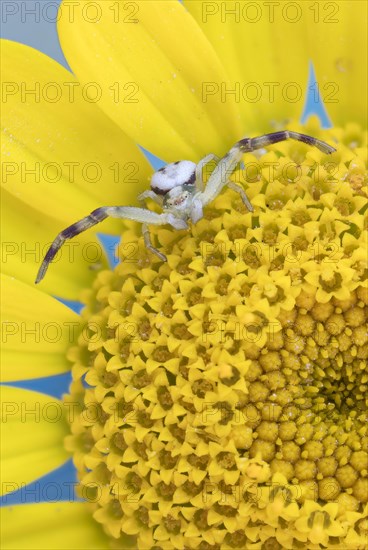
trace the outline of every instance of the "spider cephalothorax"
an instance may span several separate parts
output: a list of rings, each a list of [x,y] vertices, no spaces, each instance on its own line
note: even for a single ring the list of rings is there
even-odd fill
[[[289,131],[280,131],[254,138],[244,138],[237,142],[223,158],[219,159],[213,154],[209,154],[197,163],[186,160],[170,163],[153,174],[151,181],[151,189],[144,192],[137,197],[144,207],[144,201],[149,197],[162,207],[163,212],[159,214],[148,209],[126,206],[108,206],[100,207],[84,218],[76,222],[58,234],[47,252],[37,275],[36,283],[40,282],[44,277],[49,265],[64,242],[109,217],[134,220],[143,223],[142,231],[146,247],[163,261],[167,260],[165,255],[159,251],[151,244],[148,226],[169,224],[176,229],[187,229],[189,220],[195,224],[203,217],[203,207],[213,201],[226,185],[239,194],[249,211],[254,210],[241,186],[231,181],[230,176],[240,161],[243,154],[291,138],[319,148],[323,152],[327,154],[334,152],[334,148],[324,142],[307,135]],[[216,160],[217,164],[210,177],[205,187],[202,177],[202,168],[212,160]]]

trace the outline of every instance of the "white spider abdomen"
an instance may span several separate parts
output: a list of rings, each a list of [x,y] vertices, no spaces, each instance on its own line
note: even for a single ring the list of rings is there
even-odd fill
[[[194,184],[195,180],[195,175],[196,165],[193,161],[184,160],[169,164],[154,173],[151,179],[151,189],[157,194],[163,195],[175,187],[190,184]]]

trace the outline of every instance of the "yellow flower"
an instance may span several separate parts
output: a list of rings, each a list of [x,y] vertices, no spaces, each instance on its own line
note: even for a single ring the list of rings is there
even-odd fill
[[[40,53],[19,44],[3,41],[6,100],[3,118],[3,217],[5,225],[2,309],[4,354],[2,382],[11,382],[67,372],[73,362],[70,395],[60,401],[36,392],[3,385],[3,490],[5,495],[60,465],[72,453],[84,502],[45,502],[4,508],[3,548],[196,548],[210,550],[344,546],[363,549],[367,534],[366,329],[364,316],[368,302],[366,279],[366,138],[359,125],[346,122],[365,120],[364,60],[356,61],[356,52],[364,53],[364,4],[352,7],[337,1],[338,14],[328,14],[295,2],[296,15],[282,9],[252,24],[246,3],[237,2],[234,16],[226,12],[227,2],[189,2],[167,2],[94,3],[97,15],[90,12],[87,2],[61,4],[59,31],[63,49],[77,78]],[[126,260],[110,272],[93,236],[84,234],[63,253],[39,290],[31,286],[46,243],[62,228],[102,204],[130,204],[146,185],[151,171],[136,142],[169,162],[183,157],[197,161],[211,151],[222,156],[243,133],[260,134],[270,128],[270,122],[300,117],[299,102],[290,100],[291,83],[305,87],[309,57],[326,83],[325,94],[339,92],[339,100],[328,105],[334,122],[344,127],[322,132],[313,120],[305,131],[337,144],[337,152],[330,158],[301,144],[285,143],[272,147],[264,156],[244,155],[244,163],[263,167],[250,184],[244,169],[233,175],[244,184],[255,207],[254,215],[245,210],[231,190],[223,193],[206,209],[204,218],[184,234],[163,228],[152,233],[169,258],[163,264],[142,249],[135,223],[126,224],[120,254]],[[74,299],[80,294],[86,306],[81,319],[48,294]],[[122,228],[117,221],[106,221],[103,230],[115,232]],[[261,86],[260,101],[249,101],[251,91],[258,93]],[[273,82],[274,101],[264,97]],[[50,95],[52,90],[62,94],[56,102]],[[98,92],[97,106],[88,93]],[[301,9],[303,18],[293,24]]]
[[[314,544],[322,544],[326,546],[329,544],[329,537],[340,537],[344,535],[345,531],[342,525],[335,520],[338,510],[338,504],[326,504],[325,506],[321,506],[313,502],[308,502],[305,506],[305,517],[301,517],[295,521],[295,525],[296,529],[307,534],[308,540]]]

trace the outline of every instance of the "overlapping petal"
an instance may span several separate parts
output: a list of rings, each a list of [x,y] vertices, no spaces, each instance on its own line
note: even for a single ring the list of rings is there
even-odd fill
[[[302,20],[295,24],[286,21],[282,14],[284,10],[280,4],[276,5],[243,1],[234,3],[194,1],[188,0],[185,5],[213,46],[222,62],[226,66],[229,76],[227,81],[217,83],[215,92],[226,103],[236,103],[241,115],[243,134],[270,130],[272,124],[282,124],[284,120],[300,117],[305,99],[305,92],[308,79],[308,54],[304,46],[307,33],[307,27]],[[285,15],[294,17],[293,9]]]
[[[141,1],[131,3],[117,2],[112,5],[106,2],[95,3],[95,10],[90,10],[88,2],[82,1],[75,6],[72,18],[67,6],[68,2],[61,4],[58,27],[61,44],[68,62],[83,85],[92,81],[99,83],[103,90],[99,106],[133,139],[149,150],[167,161],[174,161],[181,158],[199,158],[211,151],[221,155],[241,134],[237,106],[222,102],[220,97],[210,102],[203,97],[203,89],[206,83],[226,81],[227,75],[214,50],[200,28],[181,3],[175,0],[151,2]]]
[[[65,351],[73,341],[80,328],[80,321],[78,315],[62,304],[48,295],[9,276],[1,275],[2,294],[1,305],[2,331],[2,359],[1,378],[2,382],[30,379],[58,374],[69,370],[70,366],[65,356]]]
[[[145,188],[151,168],[141,152],[112,121],[99,110],[98,103],[88,101],[92,87],[82,87],[68,71],[43,54],[23,45],[2,40],[2,66],[7,79],[3,84],[2,137],[3,238],[4,244],[3,271],[32,285],[47,247],[61,230],[99,206],[106,204],[134,204],[139,191]],[[43,288],[52,293],[75,299],[82,287],[88,286],[94,274],[90,268],[105,262],[104,254],[92,231],[79,237],[77,241],[67,244],[58,255],[55,265]],[[109,219],[100,227],[102,232],[120,232],[121,222]]]
[[[1,494],[5,494],[17,490],[59,466],[69,457],[63,446],[63,438],[67,432],[67,425],[65,421],[65,408],[60,401],[44,394],[12,387],[1,386],[2,410],[1,465],[1,475],[2,479]]]
[[[58,220],[61,229],[87,214],[96,207],[106,204],[125,204],[136,203],[136,194],[147,186],[147,179],[151,169],[137,146],[107,117],[98,109],[99,101],[94,100],[98,95],[99,89],[93,84],[84,87],[65,69],[43,54],[27,46],[4,40],[2,44],[2,68],[7,80],[3,86],[2,133],[3,188],[23,202],[33,207],[41,217],[44,213]],[[117,221],[106,221],[103,230],[107,231],[121,227]]]
[[[315,65],[317,80],[320,84],[321,93],[330,116],[334,125],[341,125],[352,121],[360,123],[365,128],[367,124],[367,95],[368,89],[367,70],[368,58],[367,60],[368,46],[366,25],[368,2],[357,1],[349,2],[339,0],[330,4],[320,5],[319,18],[318,23],[309,27],[309,33],[308,48],[310,57]]]
[[[2,549],[7,550],[17,550],[21,548],[25,550],[83,550],[87,549],[102,550],[107,548],[108,542],[100,527],[93,519],[85,503],[81,502],[51,502],[45,503],[30,504],[3,508],[2,513],[3,517],[2,526]]]
[[[366,31],[367,3],[359,1],[349,2],[342,0],[327,3],[298,1],[294,2],[234,2],[185,0],[185,6],[198,23],[213,46],[229,74],[230,80],[223,84],[219,83],[217,94],[227,102],[237,102],[245,132],[258,132],[268,129],[271,121],[282,124],[285,119],[300,118],[306,98],[306,86],[308,82],[308,65],[311,60],[316,68],[317,85],[313,84],[310,92],[316,105],[321,101],[320,95],[334,124],[343,124],[351,120],[366,123],[367,109],[367,35]]]

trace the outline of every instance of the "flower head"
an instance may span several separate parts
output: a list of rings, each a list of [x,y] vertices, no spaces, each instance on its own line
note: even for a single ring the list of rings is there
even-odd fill
[[[361,525],[367,500],[366,368],[367,333],[366,326],[367,291],[362,240],[356,239],[353,252],[346,250],[344,236],[352,219],[357,227],[363,227],[365,204],[351,189],[348,176],[350,161],[339,184],[333,182],[335,199],[331,201],[328,180],[318,202],[309,193],[313,172],[307,172],[297,186],[279,182],[279,195],[287,191],[288,201],[269,218],[267,191],[256,194],[258,206],[254,213],[245,212],[232,190],[221,194],[187,234],[171,240],[157,229],[155,238],[168,256],[167,265],[148,257],[132,231],[129,235],[139,250],[136,264],[121,263],[112,273],[98,275],[83,318],[98,320],[102,337],[92,345],[80,342],[79,356],[93,350],[95,359],[82,370],[78,359],[76,380],[84,375],[91,388],[85,390],[85,405],[96,399],[104,415],[99,427],[84,425],[95,442],[92,462],[87,454],[84,468],[78,460],[81,484],[91,479],[110,486],[110,496],[95,505],[94,517],[112,538],[127,533],[137,538],[137,546],[169,544],[175,547],[249,547],[253,544],[280,544],[289,549],[300,543],[322,548],[352,536],[347,515],[355,511],[354,531],[357,537],[364,537]],[[339,197],[346,197],[355,205],[348,211],[335,208]],[[67,438],[69,451],[74,449],[74,437]],[[75,425],[82,425],[83,409]],[[127,499],[128,487],[135,497]]]

